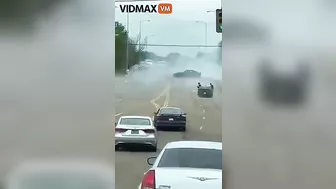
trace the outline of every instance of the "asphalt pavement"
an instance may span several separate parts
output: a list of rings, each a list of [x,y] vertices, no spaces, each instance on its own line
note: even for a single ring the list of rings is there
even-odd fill
[[[222,141],[223,136],[223,162],[226,174],[222,176],[227,181],[226,186],[231,189],[248,188],[254,189],[265,188],[281,189],[286,188],[331,188],[335,187],[336,165],[334,161],[336,157],[336,141],[334,124],[336,120],[334,114],[336,101],[333,95],[325,88],[313,82],[310,87],[309,98],[306,104],[297,106],[293,105],[289,106],[282,105],[276,106],[260,101],[258,82],[251,66],[237,62],[223,72],[223,80],[221,89],[215,86],[216,92],[213,99],[201,99],[196,96],[195,91],[198,80],[186,79],[172,79],[168,77],[153,81],[150,88],[144,87],[139,83],[132,84],[130,79],[120,85],[124,88],[125,96],[117,105],[116,113],[119,112],[123,115],[147,115],[151,116],[156,107],[150,102],[153,98],[157,104],[164,105],[168,102],[168,106],[178,106],[184,109],[188,115],[188,129],[186,133],[174,132],[159,132],[159,148],[163,147],[167,142],[178,140],[203,140]],[[158,154],[149,152],[116,152],[115,156],[116,168],[116,189],[136,188],[140,182],[143,174],[149,167],[146,163],[146,158]],[[169,86],[168,93],[162,93],[167,86]],[[207,84],[212,80],[201,81]]]
[[[115,153],[116,173],[116,189],[137,188],[141,180],[144,173],[149,167],[146,162],[147,157],[153,156],[157,155],[162,148],[169,142],[183,140],[199,140],[222,141],[221,99],[221,95],[216,92],[213,99],[201,99],[196,96],[196,88],[198,79],[174,79],[168,76],[151,82],[150,87],[145,84],[132,79],[132,77],[127,78],[123,78],[123,82],[117,84],[116,88],[121,89],[116,93],[121,93],[116,101],[116,119],[123,115],[138,115],[153,116],[153,112],[156,110],[156,106],[176,106],[182,108],[187,114],[187,132],[174,132],[160,131],[158,135],[159,141],[157,153],[143,151],[139,150],[135,151],[119,151]],[[206,83],[212,80],[202,81]]]

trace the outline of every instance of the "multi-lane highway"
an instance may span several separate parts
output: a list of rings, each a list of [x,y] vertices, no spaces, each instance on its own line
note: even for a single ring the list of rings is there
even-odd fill
[[[157,77],[150,82],[137,81],[131,77],[121,79],[121,83],[116,83],[116,87],[118,91],[116,95],[116,120],[122,115],[143,115],[152,116],[157,107],[166,106],[176,106],[180,107],[187,112],[187,132],[159,132],[158,136],[159,138],[158,151],[157,153],[140,151],[119,151],[115,153],[116,171],[116,189],[133,188],[137,188],[145,171],[149,168],[146,162],[146,158],[150,156],[155,156],[163,147],[167,142],[182,140],[202,140],[221,141],[222,120],[221,119],[221,98],[219,93],[216,92],[213,99],[201,99],[196,96],[196,89],[198,79],[175,79],[168,77]],[[205,81],[207,85],[209,80]]]
[[[196,87],[197,80],[174,79],[162,77],[151,77],[151,84],[133,81],[130,77],[127,82],[118,83],[120,101],[117,104],[116,113],[130,114],[151,115],[155,108],[155,104],[182,107],[188,114],[188,123],[189,129],[186,133],[168,132],[159,132],[159,149],[169,141],[178,140],[208,140],[221,141],[223,135],[224,163],[228,168],[226,177],[228,188],[295,188],[316,188],[320,187],[327,188],[335,185],[336,165],[333,161],[336,157],[336,141],[334,124],[336,120],[334,115],[335,109],[335,98],[330,97],[330,92],[313,82],[311,86],[310,98],[306,106],[272,106],[259,101],[257,79],[253,75],[253,65],[235,60],[235,64],[228,65],[223,75],[223,88],[218,88],[216,83],[217,92],[213,99],[199,99],[193,91]],[[116,152],[115,156],[116,170],[116,189],[136,188],[141,180],[144,172],[149,168],[146,163],[146,158],[157,154],[149,152]],[[217,93],[222,90],[222,94]]]

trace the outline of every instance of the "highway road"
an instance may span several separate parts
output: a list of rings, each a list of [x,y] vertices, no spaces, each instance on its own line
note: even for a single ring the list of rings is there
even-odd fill
[[[116,119],[123,115],[141,115],[152,116],[157,106],[176,106],[180,107],[187,112],[187,132],[159,132],[158,137],[159,137],[158,152],[156,153],[143,151],[119,151],[115,153],[116,171],[116,189],[137,188],[142,178],[144,172],[149,168],[146,162],[146,158],[150,156],[155,156],[164,146],[167,142],[182,140],[202,140],[221,141],[222,120],[221,119],[221,96],[216,92],[213,99],[199,99],[196,94],[197,79],[173,79],[169,77],[157,78],[151,82],[151,87],[147,87],[144,83],[138,82],[130,77],[126,79],[121,83],[116,84],[116,88],[120,89],[117,100],[116,111]]]
[[[221,141],[223,135],[224,157],[223,161],[227,168],[227,185],[229,189],[248,188],[254,189],[265,188],[281,189],[286,188],[331,188],[335,185],[336,165],[334,161],[336,157],[336,141],[334,124],[336,119],[332,112],[336,112],[336,99],[326,89],[313,82],[308,103],[303,106],[272,106],[260,101],[258,94],[258,88],[252,65],[242,64],[237,60],[234,65],[227,66],[223,76],[223,86],[221,94],[216,94],[213,99],[198,99],[194,92],[196,81],[164,78],[153,80],[151,88],[145,87],[129,78],[127,82],[121,83],[119,87],[129,92],[125,96],[117,105],[116,113],[122,113],[121,115],[137,114],[151,116],[155,108],[150,101],[154,99],[157,104],[163,105],[167,96],[169,97],[167,101],[169,106],[181,106],[188,114],[188,123],[189,129],[186,133],[166,132],[159,132],[159,149],[169,141],[180,140],[208,140]],[[146,162],[146,158],[157,154],[149,152],[116,152],[115,156],[116,168],[116,189],[131,188],[136,188],[141,180],[143,173],[149,168]],[[162,93],[167,86],[171,86],[167,93]],[[220,108],[223,100],[223,109]],[[155,98],[162,94],[159,98]]]

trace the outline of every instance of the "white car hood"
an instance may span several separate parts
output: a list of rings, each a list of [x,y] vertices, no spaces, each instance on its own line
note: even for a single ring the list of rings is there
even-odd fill
[[[205,169],[183,168],[155,168],[156,188],[184,189],[188,188],[193,189],[222,189],[222,170]]]

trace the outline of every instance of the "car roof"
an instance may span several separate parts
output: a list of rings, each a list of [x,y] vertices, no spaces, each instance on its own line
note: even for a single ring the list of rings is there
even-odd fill
[[[147,116],[121,116],[120,119],[124,118],[122,119],[127,118],[133,118],[146,119],[150,119],[151,121],[151,117]]]
[[[163,109],[176,109],[181,110],[181,108],[175,107],[164,107],[160,108],[160,110]]]
[[[165,147],[165,149],[183,148],[194,148],[209,149],[213,149],[222,150],[222,144],[221,142],[205,141],[175,141],[168,143]]]

